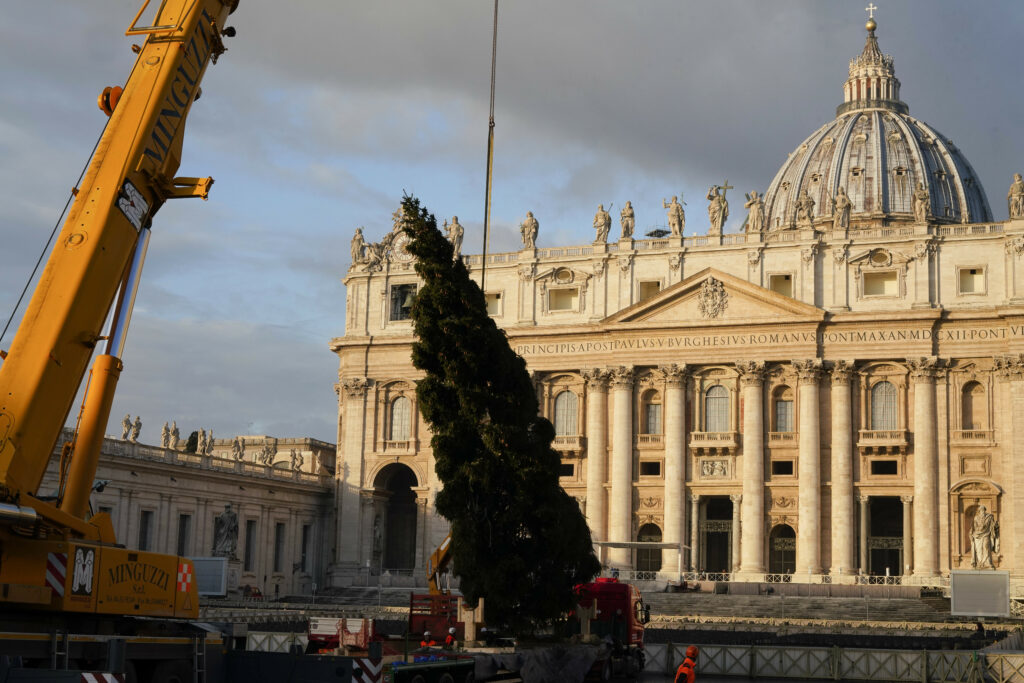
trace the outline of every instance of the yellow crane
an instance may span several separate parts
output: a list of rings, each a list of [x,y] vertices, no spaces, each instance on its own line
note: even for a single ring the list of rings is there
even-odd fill
[[[146,0],[125,34],[146,37],[124,87],[107,88],[99,95],[99,107],[110,117],[51,253],[9,350],[0,352],[0,611],[21,607],[64,612],[192,618],[199,612],[192,562],[182,557],[131,550],[117,544],[110,518],[106,513],[87,515],[103,435],[122,365],[120,358],[149,239],[152,217],[168,198],[207,197],[213,178],[175,178],[180,161],[186,117],[198,95],[205,70],[226,50],[222,39],[235,33],[224,25],[239,0],[163,0],[153,13],[151,25],[139,25],[150,1]],[[95,358],[74,439],[63,448],[57,501],[40,500],[39,487],[93,353],[99,343],[106,346]],[[110,334],[103,335],[103,324],[113,308]]]

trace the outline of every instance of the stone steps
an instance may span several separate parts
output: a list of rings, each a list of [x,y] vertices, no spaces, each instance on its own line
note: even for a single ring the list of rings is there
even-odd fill
[[[644,598],[651,606],[652,614],[663,616],[702,616],[748,618],[799,618],[853,621],[903,621],[936,622],[955,620],[949,616],[948,600],[930,598],[926,600],[918,599],[873,597],[865,598],[821,597],[802,597],[771,595],[754,596],[701,593],[645,593]]]

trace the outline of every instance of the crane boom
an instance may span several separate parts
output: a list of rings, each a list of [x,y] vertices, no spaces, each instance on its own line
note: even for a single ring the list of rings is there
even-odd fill
[[[136,26],[150,0],[146,0],[126,34],[147,36],[124,87],[107,88],[99,97],[99,107],[110,117],[10,347],[0,362],[0,602],[71,612],[189,617],[197,614],[198,600],[189,559],[116,547],[110,517],[104,513],[85,519],[100,446],[121,364],[120,355],[152,217],[168,198],[207,197],[212,178],[175,178],[180,161],[186,119],[208,65],[225,51],[221,35],[234,35],[223,24],[239,0],[161,0],[150,26]],[[64,487],[56,504],[38,499],[38,491],[94,349],[103,337],[102,328],[120,288],[121,292],[106,353],[97,356]]]

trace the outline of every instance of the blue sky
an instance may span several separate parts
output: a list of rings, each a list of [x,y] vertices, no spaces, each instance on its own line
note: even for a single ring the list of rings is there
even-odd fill
[[[404,2],[397,0],[243,0],[230,22],[239,32],[203,81],[203,96],[190,113],[180,174],[214,176],[210,201],[172,201],[158,214],[113,413],[112,433],[126,411],[143,417],[143,441],[157,442],[163,421],[176,419],[183,433],[204,427],[223,437],[239,433],[336,439],[336,359],[326,345],[344,332],[344,286],[351,234],[362,225],[371,241],[383,236],[404,190],[418,195],[440,220],[456,214],[467,228],[464,252],[478,253],[481,245],[492,4],[483,0]],[[688,232],[706,231],[704,192],[727,178],[735,187],[728,231],[743,221],[742,192],[766,189],[777,168],[808,134],[834,117],[849,60],[864,46],[864,2],[713,0],[620,2],[613,0],[502,0],[499,23],[492,251],[513,250],[518,244],[517,224],[530,209],[540,221],[539,246],[588,243],[595,206],[632,200],[640,233],[665,222],[661,198],[684,192]],[[66,1],[7,3],[0,14],[0,310],[5,320],[105,121],[94,100],[103,87],[124,82],[134,58],[124,31],[139,4],[138,0]],[[881,50],[893,56],[909,111],[954,140],[980,175],[996,218],[1006,218],[1005,194],[1013,173],[1024,170],[1024,141],[1019,120],[1024,98],[1017,73],[1024,4],[1011,0],[972,3],[932,0],[877,2]]]

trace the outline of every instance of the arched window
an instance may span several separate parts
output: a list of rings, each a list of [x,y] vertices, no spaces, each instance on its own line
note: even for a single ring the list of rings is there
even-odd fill
[[[662,405],[660,393],[654,390],[646,392],[643,396],[642,405],[642,412],[640,430],[641,434],[662,434]]]
[[[881,381],[872,386],[870,394],[871,407],[870,412],[870,430],[894,430],[898,428],[898,414],[897,403],[898,393],[896,387],[888,381]]]
[[[730,431],[729,412],[729,393],[725,386],[717,385],[708,389],[705,395],[705,432],[725,432]]]
[[[660,570],[662,565],[662,549],[653,549],[641,548],[637,550],[637,570],[641,571],[656,572]],[[637,540],[643,542],[662,542],[662,533],[658,526],[654,524],[649,523],[642,525],[638,531]]]
[[[399,396],[392,401],[390,409],[390,418],[389,441],[407,441],[410,437],[410,422],[411,404],[408,398],[403,396]]]
[[[961,396],[962,400],[962,420],[961,429],[966,430],[981,430],[987,428],[987,414],[984,387],[975,380],[964,385]]]
[[[784,385],[776,388],[773,393],[774,409],[774,414],[773,431],[778,432],[794,432],[793,407],[793,390],[789,387]]]
[[[555,415],[554,424],[556,436],[576,436],[579,434],[578,427],[578,398],[574,392],[566,390],[558,394],[555,399]]]

